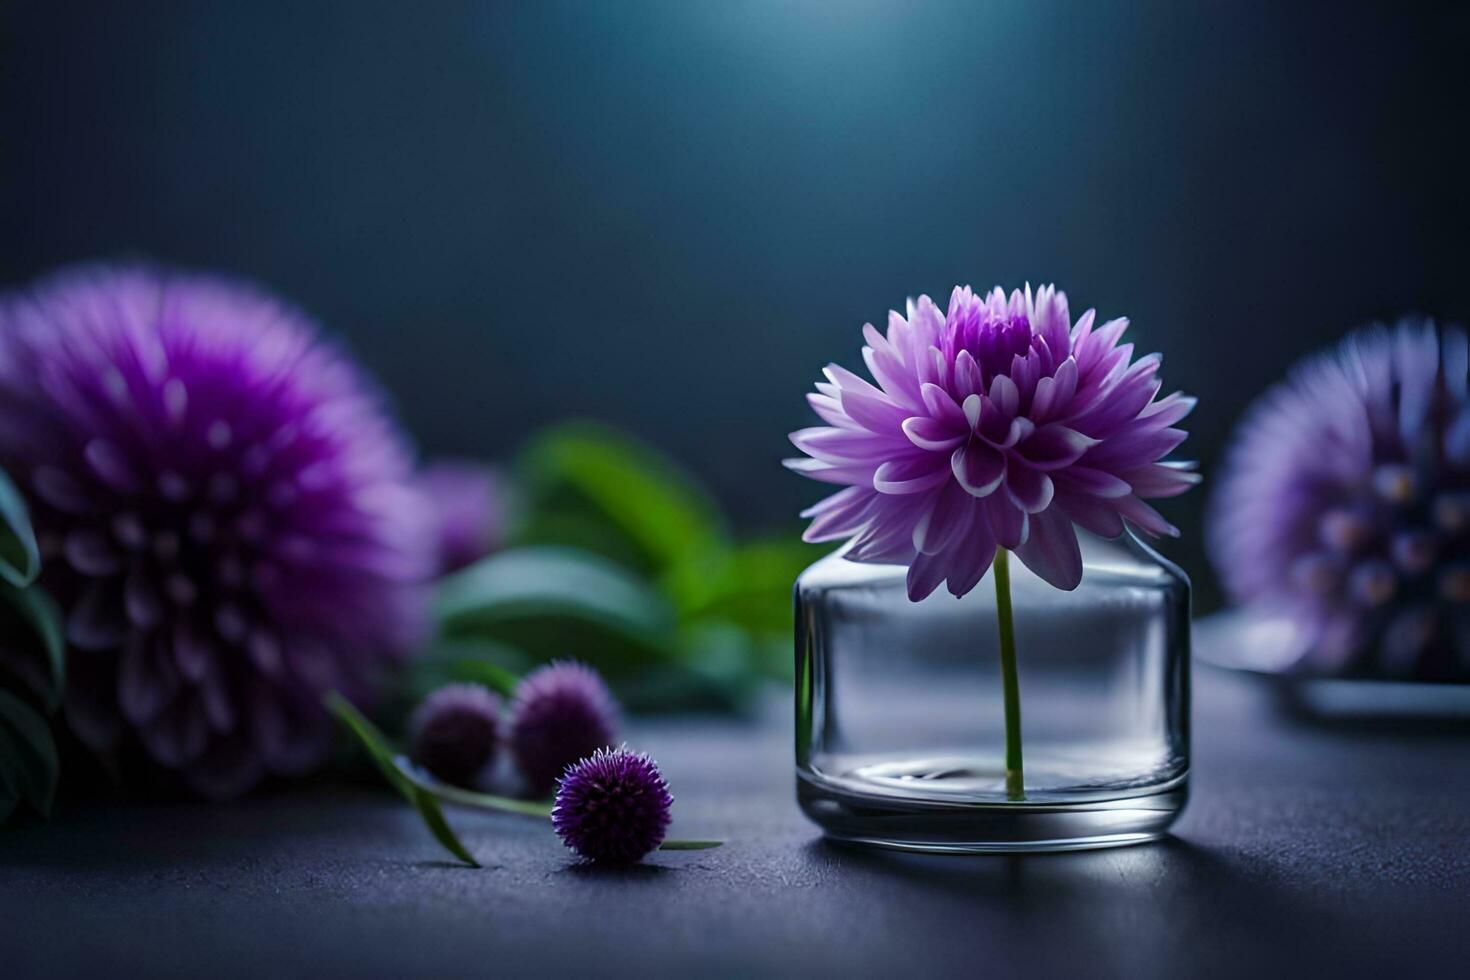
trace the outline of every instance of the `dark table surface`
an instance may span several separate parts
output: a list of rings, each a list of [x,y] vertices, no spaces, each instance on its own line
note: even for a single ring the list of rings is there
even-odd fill
[[[406,807],[372,785],[320,785],[225,806],[180,803],[71,809],[51,822],[0,833],[0,975],[177,976],[568,975],[894,975],[1187,977],[1210,976],[1470,975],[1470,739],[1447,731],[1316,727],[1289,717],[1251,680],[1202,669],[1196,676],[1194,797],[1170,840],[1134,848],[1020,857],[927,857],[846,849],[824,843],[794,805],[786,712],[773,710],[763,726],[711,720],[635,728],[634,742],[659,757],[677,793],[675,834],[729,838],[722,850],[659,854],[643,866],[609,872],[580,866],[535,819],[454,811],[450,817],[486,868],[474,871],[450,861]]]

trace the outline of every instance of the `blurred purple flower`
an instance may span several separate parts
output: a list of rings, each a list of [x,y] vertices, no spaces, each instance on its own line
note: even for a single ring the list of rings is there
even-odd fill
[[[552,813],[553,828],[567,846],[592,861],[625,865],[639,860],[662,844],[671,819],[672,795],[655,762],[647,755],[621,748],[613,750],[601,749],[571,766],[562,777]]]
[[[1013,551],[1033,572],[1057,588],[1071,590],[1080,583],[1082,564],[1074,524],[1107,538],[1123,534],[1125,520],[1153,535],[1179,533],[1142,499],[1177,495],[1199,481],[1187,464],[1158,462],[1186,438],[1175,425],[1195,403],[1177,392],[1159,400],[1158,354],[1130,363],[1134,347],[1117,343],[1129,321],[1118,318],[1095,328],[1092,309],[1072,323],[1065,294],[1050,288],[977,296],[967,287],[954,289],[945,315],[925,295],[908,305],[907,317],[891,312],[886,336],[866,324],[863,355],[877,386],[834,364],[808,401],[827,425],[793,432],[791,441],[811,458],[786,461],[790,468],[811,478],[847,487],[802,514],[813,519],[804,537],[809,541],[853,539],[845,557],[861,562],[906,564],[909,597],[917,602],[945,582],[951,594],[963,596],[983,579],[999,546]]]
[[[68,719],[79,737],[100,751],[118,748],[129,731],[153,763],[179,772],[206,795],[225,797],[243,792],[268,773],[299,773],[322,761],[333,731],[318,699],[328,689],[362,699],[381,665],[411,649],[424,625],[424,586],[429,566],[427,508],[411,485],[412,455],[376,391],[348,357],[318,341],[314,323],[294,309],[251,287],[216,278],[154,269],[97,267],[67,270],[0,301],[0,462],[29,493],[46,561],[43,580],[68,609]]]
[[[531,792],[539,796],[548,792],[568,765],[614,743],[619,713],[615,699],[595,670],[576,662],[557,662],[532,672],[522,680],[516,691],[509,731],[509,744]]]
[[[417,481],[434,510],[437,532],[438,568],[440,575],[460,569],[499,549],[502,545],[509,521],[510,493],[504,477],[497,469],[467,460],[437,460],[429,465],[419,474]]]
[[[453,785],[473,788],[479,777],[494,759],[499,742],[500,698],[477,684],[449,684],[431,693],[413,713],[409,724],[413,759],[438,778]]]
[[[1470,397],[1466,394],[1470,347],[1462,330],[1406,321],[1391,330],[1380,326],[1350,334],[1338,347],[1309,357],[1251,407],[1237,431],[1211,506],[1208,534],[1212,557],[1230,596],[1260,614],[1279,617],[1294,627],[1288,658],[1300,669],[1446,679],[1470,673]]]

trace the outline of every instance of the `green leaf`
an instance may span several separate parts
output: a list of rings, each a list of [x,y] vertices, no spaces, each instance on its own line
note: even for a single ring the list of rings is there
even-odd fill
[[[823,554],[823,549],[802,542],[794,535],[789,538],[771,538],[740,544],[722,558],[688,563],[675,568],[665,581],[684,619],[723,619],[752,631],[788,635],[792,627],[792,592],[796,577]]]
[[[4,600],[7,612],[13,611],[23,637],[14,635],[15,629],[3,629],[13,668],[23,673],[23,678],[44,701],[47,712],[54,712],[60,703],[65,681],[65,656],[60,613],[54,601],[40,587],[18,588],[0,581],[0,599]]]
[[[435,838],[442,845],[456,857],[472,867],[479,868],[479,864],[461,842],[448,824],[438,803],[431,794],[415,786],[412,790],[412,802]]]
[[[0,770],[18,798],[23,799],[44,816],[49,816],[55,793],[59,769],[57,748],[48,722],[41,714],[10,692],[0,688]]]
[[[446,802],[468,807],[549,819],[553,805],[548,802],[527,801],[468,790],[446,784],[433,779],[402,756],[396,756],[393,762],[402,778],[418,789]]]
[[[394,752],[381,732],[349,701],[339,693],[333,692],[324,699],[324,705],[362,745],[381,773],[393,788],[411,803],[415,803],[414,787],[399,771],[394,762]]]
[[[34,580],[40,569],[39,550],[24,500],[15,486],[4,473],[0,470],[0,579],[18,587],[27,586]]]
[[[672,610],[662,596],[629,573],[596,556],[566,548],[524,548],[499,553],[440,581],[435,608],[440,631],[448,639],[474,638],[499,642],[524,651],[539,660],[572,655],[612,675],[633,675],[650,665],[679,659],[674,643]]]
[[[721,847],[726,842],[719,840],[709,840],[689,839],[687,840],[666,840],[659,846],[659,850],[672,851],[690,851],[711,849]]]
[[[700,485],[662,452],[597,423],[580,422],[552,428],[538,435],[522,455],[521,466],[529,496],[532,520],[524,532],[524,541],[588,547],[617,560],[627,559],[644,572],[660,573],[686,556],[725,547],[728,535],[719,509]]]
[[[417,786],[399,770],[391,747],[380,731],[340,693],[333,692],[324,699],[325,707],[358,739],[391,786],[413,805],[434,837],[456,857],[475,867],[480,866],[464,847],[448,825],[438,804],[433,797]]]

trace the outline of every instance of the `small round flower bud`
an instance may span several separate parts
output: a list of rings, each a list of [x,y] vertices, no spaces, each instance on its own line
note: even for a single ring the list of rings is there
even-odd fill
[[[413,759],[439,779],[456,786],[473,787],[481,774],[495,758],[499,737],[500,699],[486,688],[471,684],[452,684],[436,690],[416,710],[410,722]]]
[[[509,735],[510,746],[532,793],[539,795],[549,792],[568,765],[612,744],[616,736],[618,713],[616,702],[598,674],[584,665],[573,662],[558,662],[542,668],[526,676],[517,689]]]
[[[613,750],[601,749],[571,766],[561,779],[552,816],[553,827],[566,846],[592,861],[617,864],[634,863],[658,847],[669,828],[672,797],[656,763],[647,755],[621,748]]]

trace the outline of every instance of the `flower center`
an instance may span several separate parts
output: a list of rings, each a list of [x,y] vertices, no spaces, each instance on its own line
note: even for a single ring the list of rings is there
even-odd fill
[[[968,351],[978,363],[987,386],[994,376],[1009,372],[1014,356],[1026,357],[1031,348],[1032,328],[1026,315],[994,316],[978,305],[947,323],[943,339],[945,356],[951,363],[961,350]]]

